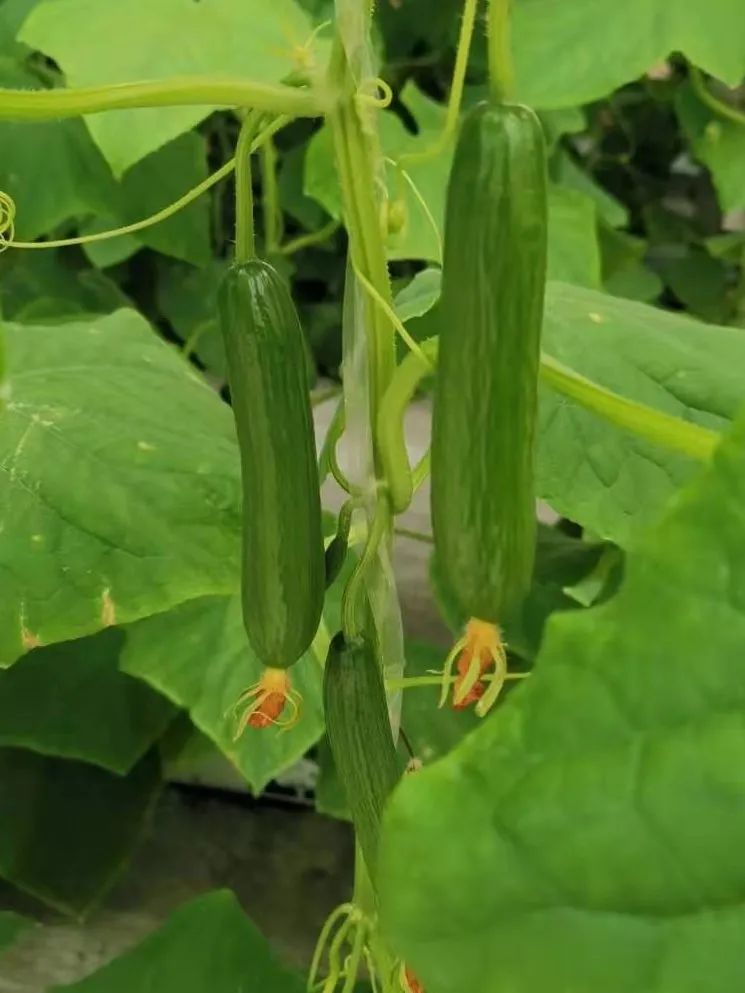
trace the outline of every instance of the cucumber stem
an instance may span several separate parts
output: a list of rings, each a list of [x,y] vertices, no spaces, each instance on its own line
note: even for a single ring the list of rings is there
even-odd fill
[[[255,257],[255,240],[251,159],[252,146],[258,122],[255,112],[249,111],[243,121],[237,143],[235,161],[235,215],[236,243],[235,256],[236,262],[245,262]]]
[[[488,59],[490,83],[493,96],[501,103],[510,99],[514,85],[514,71],[511,47],[511,0],[490,0],[488,16]]]
[[[316,90],[304,90],[281,84],[271,84],[234,77],[199,75],[152,81],[142,81],[91,87],[37,90],[21,90],[0,88],[0,119],[26,121],[34,121],[73,117],[110,110],[156,107],[189,106],[231,107],[246,106],[274,114],[286,114],[293,117],[318,117],[328,112],[330,101],[326,95]]]

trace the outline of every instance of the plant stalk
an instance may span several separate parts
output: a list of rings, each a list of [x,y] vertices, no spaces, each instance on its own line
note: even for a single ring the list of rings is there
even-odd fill
[[[304,90],[281,84],[271,84],[234,77],[204,76],[175,77],[171,79],[52,90],[26,90],[0,89],[0,119],[30,121],[72,117],[109,110],[177,106],[249,107],[274,114],[284,114],[294,117],[319,117],[327,112],[330,102],[326,95],[317,90]]]

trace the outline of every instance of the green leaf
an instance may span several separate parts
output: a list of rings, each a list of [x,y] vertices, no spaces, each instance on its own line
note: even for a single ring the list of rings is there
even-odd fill
[[[658,275],[645,265],[644,261],[648,245],[644,240],[614,229],[606,224],[600,224],[599,237],[601,252],[603,285],[606,291],[614,295],[649,303],[661,294],[664,285]]]
[[[116,284],[103,273],[88,269],[81,269],[68,250],[47,250],[7,252],[0,257],[0,304],[4,318],[29,323],[57,323],[60,319],[67,320],[70,315],[103,314],[129,305],[129,301]]]
[[[725,430],[745,398],[745,386],[740,372],[745,366],[745,335],[738,329],[699,324],[685,315],[668,313],[642,304],[563,284],[549,284],[542,345],[548,354],[596,382],[634,400],[714,430]],[[545,387],[541,394],[537,472],[537,493],[561,514],[579,522],[599,536],[626,548],[636,531],[655,520],[670,497],[698,469],[695,463],[618,429]]]
[[[0,911],[0,959],[8,946],[12,945],[21,932],[32,925],[31,921],[15,913],[8,911]]]
[[[605,96],[613,90],[643,74],[673,52],[683,52],[690,60],[733,86],[737,85],[745,72],[741,0],[721,0],[707,9],[705,29],[702,29],[701,10],[698,0],[629,0],[624,5],[611,0],[520,0],[514,10],[514,48],[517,78],[516,95],[519,100],[537,108],[575,107]]]
[[[311,649],[292,669],[290,674],[293,685],[303,697],[301,720],[289,730],[249,728],[236,740],[237,717],[232,711],[242,693],[258,681],[264,667],[250,650],[242,621],[239,596],[201,598],[130,626],[121,664],[123,671],[144,680],[176,704],[187,709],[194,724],[214,742],[245,778],[257,795],[275,775],[302,756],[322,733],[321,675],[325,652],[322,647],[318,658]]]
[[[171,141],[127,170],[121,181],[119,204],[120,226],[141,220],[159,211],[205,179],[207,175],[205,138],[194,132],[188,132]],[[208,196],[203,196],[166,220],[139,232],[135,236],[141,243],[162,253],[198,266],[207,265],[212,258],[209,222],[210,202]]]
[[[745,126],[716,115],[698,99],[690,84],[686,82],[680,85],[676,92],[675,106],[679,118],[696,156],[710,170],[722,211],[732,211],[745,207],[745,175],[743,169],[745,158]]]
[[[244,914],[235,896],[230,891],[222,890],[203,895],[180,908],[156,931],[135,947],[80,982],[52,988],[59,993],[128,993],[150,990],[162,993],[269,993],[302,993],[305,987],[299,976],[279,964],[265,940]]]
[[[82,121],[72,119],[46,122],[0,121],[0,146],[4,150],[0,159],[0,189],[13,198],[16,206],[15,237],[21,241],[32,241],[76,215],[98,210],[114,187],[114,182],[108,165],[93,142]],[[0,85],[8,87],[33,88],[39,85],[37,78],[19,67],[9,71],[0,71]]]
[[[588,173],[583,170],[567,152],[563,151],[554,158],[552,176],[561,186],[576,190],[587,195],[596,202],[598,216],[613,228],[625,226],[628,222],[628,211],[624,204],[597,183]]]
[[[60,758],[76,759],[94,764],[115,773],[126,774],[162,734],[173,717],[174,711],[169,703],[140,682],[120,672],[118,666],[124,635],[120,629],[108,629],[94,636],[34,650],[7,670],[0,670],[0,746],[24,747],[38,753]]]
[[[306,43],[312,30],[309,17],[291,0],[275,0],[269,6],[262,0],[224,0],[219,5],[191,0],[130,0],[125,5],[117,0],[47,0],[32,11],[20,34],[20,40],[52,57],[61,67],[70,87],[205,74],[250,77],[256,81],[277,82],[293,70],[293,49]],[[204,119],[215,107],[185,107],[119,111],[89,116],[85,122],[116,175]]]
[[[144,823],[160,788],[159,766],[154,753],[147,756],[125,777],[116,776],[90,765],[44,757],[23,750],[1,749],[0,759],[0,875],[12,884],[64,913],[82,915],[115,881],[140,837]]]
[[[600,257],[597,236],[597,217],[596,204],[591,198],[580,191],[554,185],[549,191],[548,264],[548,278],[595,288],[600,288]]]
[[[745,925],[745,864],[738,853],[745,828],[745,688],[740,667],[745,635],[745,421],[741,420],[705,472],[672,502],[663,520],[628,557],[626,579],[617,598],[600,608],[560,616],[553,620],[535,673],[488,722],[443,761],[403,782],[392,799],[384,828],[379,875],[383,925],[398,951],[411,963],[429,993],[543,993],[550,989],[586,993],[720,993],[738,988],[744,962],[741,936]]]
[[[258,681],[264,668],[251,650],[243,625],[240,596],[200,598],[130,626],[120,664],[124,671],[142,679],[188,712],[192,721],[224,754],[257,794],[281,771],[301,757],[319,739],[324,727],[322,708],[322,673],[328,646],[329,634],[339,629],[341,595],[355,559],[351,552],[341,573],[326,594],[322,624],[311,648],[289,671],[293,686],[303,696],[299,722],[287,730],[246,728],[241,737],[235,738],[241,707],[233,714],[239,696]],[[331,532],[331,518],[325,517],[326,531]]]
[[[0,504],[3,508],[0,561],[7,574],[0,609],[0,665],[7,665],[31,648],[89,634],[115,623],[127,623],[201,595],[231,592],[237,588],[240,517],[240,487],[237,449],[230,411],[187,364],[132,311],[120,311],[108,317],[53,327],[6,326],[12,398],[0,422]]]
[[[427,268],[416,274],[409,284],[397,294],[395,301],[396,311],[401,321],[406,322],[414,318],[422,316],[432,308],[439,298],[441,286],[441,270],[436,268]]]
[[[227,264],[221,260],[216,260],[201,268],[184,265],[160,264],[157,288],[158,306],[184,343],[189,342],[191,351],[202,361],[207,369],[224,380],[227,375],[225,354],[217,317],[217,295],[219,286]]]

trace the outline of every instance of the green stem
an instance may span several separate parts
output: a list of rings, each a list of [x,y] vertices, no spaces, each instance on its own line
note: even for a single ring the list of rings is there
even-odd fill
[[[380,545],[388,537],[391,525],[388,499],[379,498],[376,503],[372,522],[364,549],[343,593],[341,609],[342,615],[342,627],[348,640],[353,640],[360,637],[366,626],[366,614],[365,607],[367,596],[365,583],[369,572],[375,562]]]
[[[342,96],[328,118],[333,138],[337,165],[341,188],[345,223],[348,231],[353,266],[377,292],[382,300],[392,308],[392,296],[380,224],[376,190],[378,186],[378,173],[373,142],[363,126],[356,98],[356,85],[349,68],[343,47],[337,37],[331,68],[332,88],[341,90]],[[369,349],[369,378],[372,421],[395,367],[395,335],[385,312],[371,300],[366,305]]]
[[[382,466],[389,490],[393,511],[397,514],[403,512],[410,504],[413,494],[413,480],[405,441],[404,424],[404,414],[413,396],[423,379],[434,370],[426,349],[431,350],[433,339],[420,344],[421,354],[410,352],[397,368],[389,384],[378,412],[377,432]]]
[[[553,389],[574,400],[586,409],[602,417],[615,425],[667,449],[701,461],[709,459],[721,439],[718,433],[628,399],[602,387],[568,368],[544,353],[541,358],[540,374],[543,381]]]
[[[701,72],[694,64],[689,64],[689,77],[694,91],[701,101],[718,115],[726,118],[741,126],[745,126],[745,113],[737,108],[718,99],[710,90],[706,84]]]
[[[403,168],[416,163],[421,163],[437,156],[442,153],[455,133],[459,118],[477,9],[477,0],[465,0],[456,57],[444,127],[441,133],[434,143],[424,150],[412,152],[402,155],[397,162]]]
[[[327,112],[330,104],[328,97],[316,90],[302,90],[280,84],[270,84],[237,78],[204,75],[180,77],[165,80],[134,82],[114,85],[48,90],[24,90],[0,89],[0,119],[31,120],[72,117],[109,110],[177,106],[249,107],[274,114],[284,114],[294,117],[318,117]]]
[[[432,535],[427,533],[417,531],[412,529],[401,527],[397,527],[393,529],[395,535],[425,544],[430,545],[434,544],[434,539]]]
[[[282,217],[279,199],[279,191],[277,179],[277,153],[273,142],[269,140],[262,145],[262,207],[264,223],[264,233],[266,250],[270,255],[279,251],[281,238],[281,221]]]
[[[258,123],[256,115],[252,110],[247,115],[242,124],[237,144],[235,162],[236,176],[235,183],[236,243],[235,258],[237,262],[245,262],[255,257],[255,244],[251,158],[252,147]]]
[[[490,0],[488,16],[488,57],[490,84],[493,96],[499,101],[507,101],[511,96],[514,85],[514,71],[511,48],[511,0]]]
[[[281,254],[288,256],[292,255],[306,248],[321,244],[327,241],[340,227],[340,221],[333,219],[316,231],[311,232],[297,237],[286,243],[281,249]]]
[[[385,681],[386,691],[397,691],[421,687],[442,687],[443,682],[453,684],[459,677],[454,675],[444,678],[442,674],[433,674],[424,676],[406,677],[399,679],[389,679]],[[508,680],[520,680],[529,677],[531,672],[512,672],[497,676],[491,673],[484,674],[479,677],[481,681],[490,682],[498,678]]]

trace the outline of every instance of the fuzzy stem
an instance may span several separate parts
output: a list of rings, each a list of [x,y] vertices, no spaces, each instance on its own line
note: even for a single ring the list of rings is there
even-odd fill
[[[320,117],[328,110],[329,101],[326,95],[314,90],[303,90],[280,84],[270,84],[238,78],[205,75],[179,77],[163,80],[134,82],[101,86],[46,90],[26,90],[0,89],[0,119],[24,120],[28,121],[72,117],[109,110],[177,106],[249,107],[275,114],[285,114],[295,117]]]

